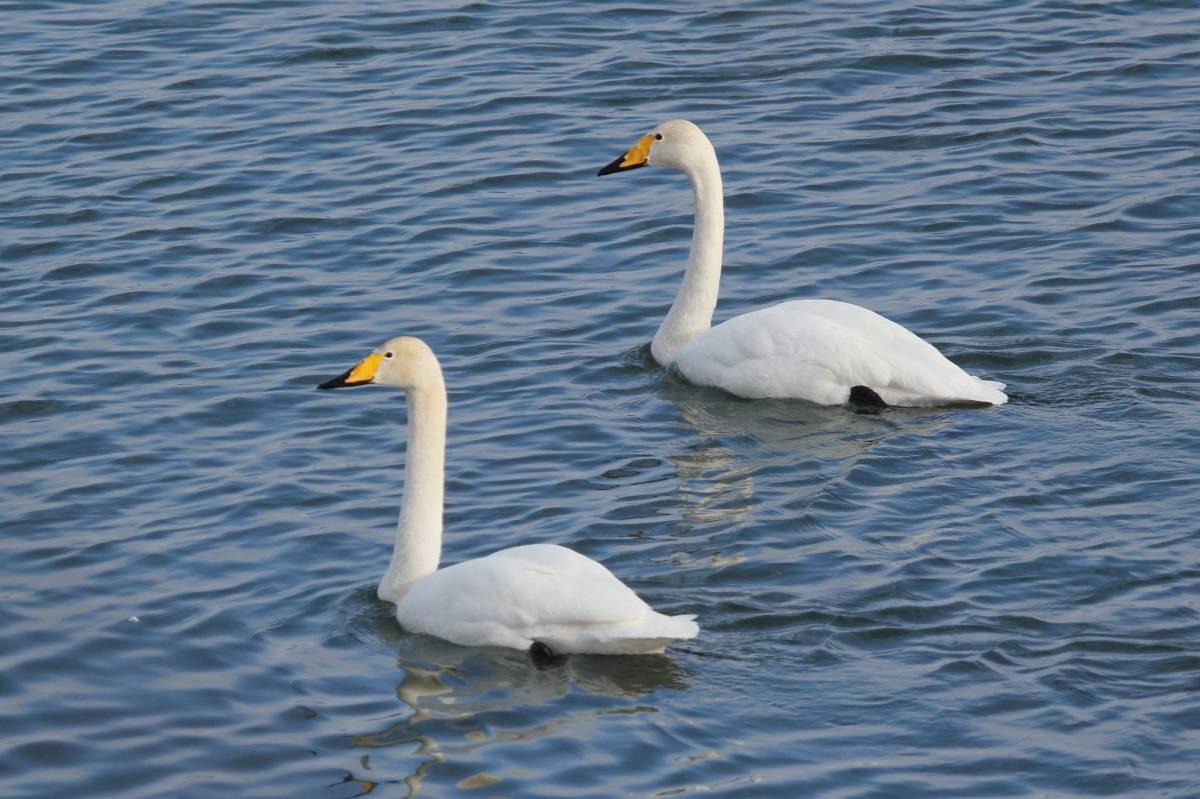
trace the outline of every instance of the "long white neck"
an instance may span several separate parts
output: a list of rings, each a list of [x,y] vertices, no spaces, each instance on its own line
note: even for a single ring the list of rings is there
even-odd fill
[[[435,366],[419,388],[408,389],[407,396],[409,433],[402,508],[399,516],[393,553],[390,564],[378,588],[379,598],[395,603],[404,596],[414,582],[436,571],[440,560],[442,537],[445,445],[446,437],[447,397],[440,369]]]
[[[651,352],[657,362],[665,366],[673,363],[680,349],[697,334],[709,329],[718,297],[723,250],[723,235],[724,223],[722,182],[718,162],[712,150],[707,149],[684,169],[692,184],[695,207],[694,230],[687,269],[674,302],[652,341]]]

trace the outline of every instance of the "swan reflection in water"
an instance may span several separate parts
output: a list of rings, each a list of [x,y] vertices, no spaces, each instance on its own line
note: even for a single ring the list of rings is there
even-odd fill
[[[861,413],[845,407],[825,407],[798,400],[745,400],[717,390],[690,385],[674,374],[656,374],[658,398],[670,407],[657,418],[687,432],[666,448],[670,454],[660,460],[674,473],[669,503],[680,522],[652,534],[687,541],[676,560],[677,566],[693,560],[715,570],[745,563],[760,546],[789,546],[797,558],[827,548],[855,550],[864,545],[863,529],[842,526],[851,520],[849,503],[859,493],[858,482],[880,470],[879,458],[911,446],[902,439],[915,438],[913,445],[924,449],[921,439],[935,439],[955,419],[967,413],[961,410],[892,408],[879,413]],[[656,495],[643,497],[644,504],[661,510],[665,503],[661,488]]]
[[[660,382],[659,397],[677,409],[680,418],[696,435],[670,456],[682,495],[693,505],[684,515],[695,522],[742,522],[752,506],[755,475],[786,467],[793,475],[788,487],[799,490],[808,485],[818,492],[832,475],[845,475],[876,446],[901,435],[932,435],[944,428],[953,411],[917,409],[889,409],[883,413],[859,413],[844,407],[825,407],[798,400],[744,400],[717,390],[693,386],[670,374]]]
[[[589,727],[605,717],[658,712],[646,699],[662,689],[680,691],[689,688],[689,673],[669,655],[570,655],[539,664],[528,653],[504,648],[464,647],[423,635],[406,633],[392,620],[385,604],[375,600],[365,588],[356,599],[366,606],[351,624],[360,628],[353,633],[360,639],[372,638],[396,650],[402,677],[396,687],[398,712],[380,720],[379,728],[351,736],[352,747],[363,750],[361,773],[346,775],[345,782],[361,784],[364,796],[380,783],[405,783],[410,796],[416,796],[431,769],[454,759],[478,759],[475,753],[492,745],[539,741],[563,728]],[[398,775],[392,766],[372,768],[372,751],[414,746],[419,763],[406,774]],[[609,702],[590,700],[578,703],[582,709],[535,713],[529,709],[549,705],[580,691]],[[501,779],[493,774],[480,772],[458,783],[460,788],[479,787]],[[528,724],[513,722],[513,714],[531,718]]]

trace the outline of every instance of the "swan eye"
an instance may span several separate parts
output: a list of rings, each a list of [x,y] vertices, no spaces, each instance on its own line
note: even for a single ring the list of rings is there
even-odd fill
[[[394,357],[394,353],[390,351],[386,352],[384,357],[387,359],[393,359]]]
[[[660,141],[663,139],[663,135],[660,133],[656,133],[655,135],[655,139]]]

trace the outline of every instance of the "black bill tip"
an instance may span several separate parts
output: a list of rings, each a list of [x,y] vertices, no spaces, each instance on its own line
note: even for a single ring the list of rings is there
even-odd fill
[[[644,161],[639,163],[622,166],[622,162],[627,158],[624,154],[602,168],[597,172],[597,176],[602,176],[621,171],[627,171],[645,166],[648,162]]]
[[[365,384],[361,382],[349,382],[348,379],[353,371],[353,368],[340,375],[323,382],[317,386],[318,390],[325,390],[339,388],[350,387]]]

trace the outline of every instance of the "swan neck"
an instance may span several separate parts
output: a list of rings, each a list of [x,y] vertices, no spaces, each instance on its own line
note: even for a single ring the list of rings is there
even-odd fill
[[[723,250],[724,214],[723,209],[723,189],[719,166],[715,153],[709,148],[703,155],[684,169],[692,185],[695,208],[694,227],[687,269],[676,297],[652,344],[652,354],[660,364],[667,365],[673,363],[680,349],[698,334],[710,328],[718,297]]]
[[[402,506],[399,516],[392,559],[378,591],[380,598],[393,602],[398,601],[416,581],[436,571],[440,562],[443,516],[444,467],[446,431],[447,401],[444,384],[439,368],[419,387],[407,391],[408,417],[408,437]]]

